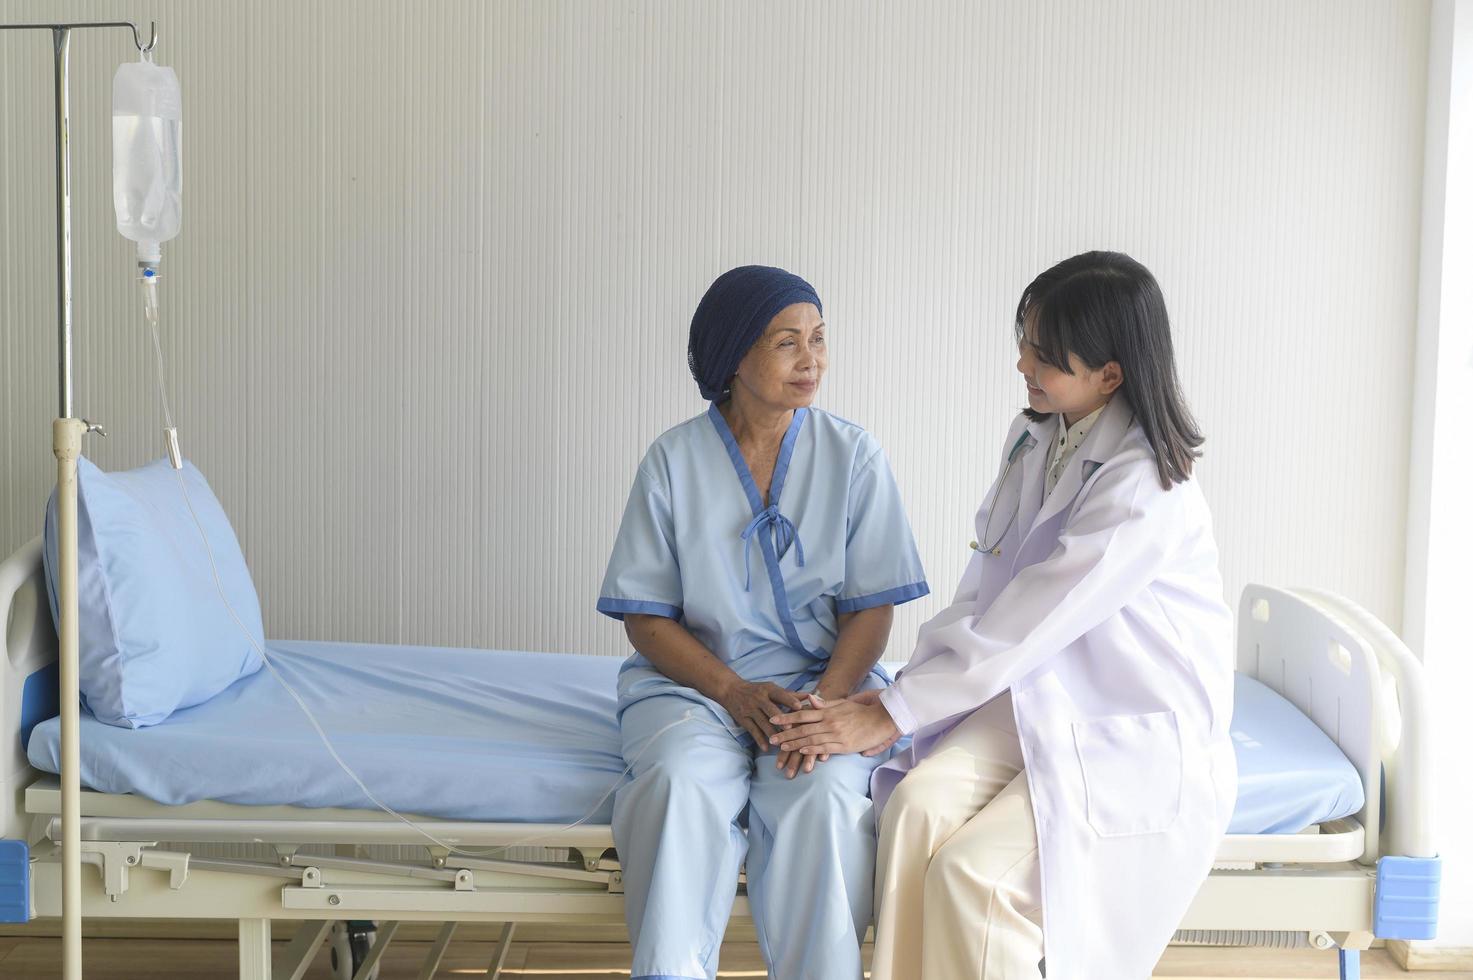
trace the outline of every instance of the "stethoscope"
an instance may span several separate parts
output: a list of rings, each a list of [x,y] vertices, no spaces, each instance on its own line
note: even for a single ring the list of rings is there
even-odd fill
[[[997,489],[982,532],[981,543],[974,541],[970,542],[970,547],[988,557],[997,557],[1001,555],[1001,543],[1016,522],[1020,509],[1022,493],[1015,500],[1011,517],[996,539],[991,544],[987,543],[990,536],[990,528],[993,521],[997,499],[1002,493],[1013,465],[1031,446],[1030,442],[1031,434],[1025,431],[1018,439],[1010,450],[1004,470],[997,484]]]

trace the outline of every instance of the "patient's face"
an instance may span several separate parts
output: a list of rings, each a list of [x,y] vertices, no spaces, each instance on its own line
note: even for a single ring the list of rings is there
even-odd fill
[[[808,302],[787,306],[771,321],[763,334],[743,358],[733,382],[733,396],[752,399],[769,407],[791,410],[812,404],[827,366],[826,327],[816,306]]]

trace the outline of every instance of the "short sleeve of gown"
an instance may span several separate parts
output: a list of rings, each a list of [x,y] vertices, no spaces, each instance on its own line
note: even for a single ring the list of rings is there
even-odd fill
[[[674,534],[674,521],[668,494],[661,481],[652,473],[648,460],[640,468],[629,497],[605,575],[597,606],[598,611],[621,621],[629,613],[655,615],[678,619],[682,616],[683,594]]]
[[[837,612],[848,613],[882,605],[899,604],[925,596],[929,591],[913,535],[901,502],[899,490],[884,453],[872,440],[866,439],[866,457],[851,484],[848,497],[848,518],[845,560],[845,580],[837,601]]]

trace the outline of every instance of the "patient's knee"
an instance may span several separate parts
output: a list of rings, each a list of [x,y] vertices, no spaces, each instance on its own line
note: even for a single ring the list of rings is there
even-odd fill
[[[671,801],[687,799],[731,801],[731,805],[738,805],[746,796],[745,783],[738,773],[730,772],[719,755],[692,749],[688,744],[661,754],[641,767],[635,782]]]
[[[868,805],[870,767],[855,764],[856,756],[838,756],[816,764],[812,773],[799,773],[793,781],[805,798],[811,797],[820,801],[849,803],[861,799]]]

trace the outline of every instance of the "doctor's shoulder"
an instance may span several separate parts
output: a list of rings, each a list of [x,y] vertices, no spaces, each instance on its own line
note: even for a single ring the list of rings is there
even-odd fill
[[[1078,514],[1087,499],[1102,493],[1108,494],[1133,510],[1142,509],[1149,513],[1153,521],[1168,529],[1186,531],[1183,522],[1194,523],[1205,515],[1205,499],[1194,476],[1190,475],[1163,483],[1157,457],[1148,440],[1137,426],[1131,431],[1107,460],[1103,461],[1084,483],[1074,513]]]

